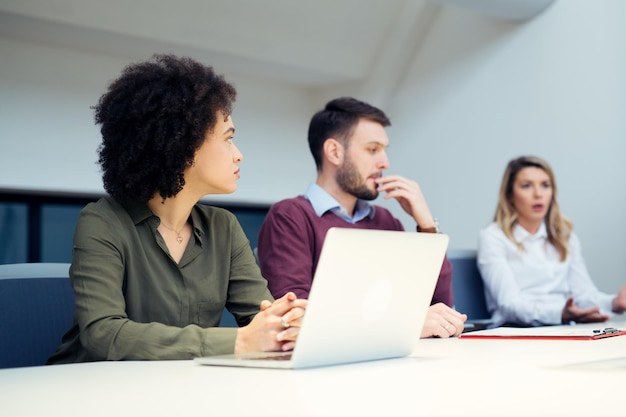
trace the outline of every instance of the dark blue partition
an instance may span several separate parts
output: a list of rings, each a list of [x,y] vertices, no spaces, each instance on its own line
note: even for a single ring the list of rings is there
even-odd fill
[[[0,264],[9,264],[26,262],[28,258],[28,240],[29,236],[28,221],[28,206],[26,203],[12,202],[0,202]]]
[[[31,262],[71,262],[74,229],[80,212],[85,205],[102,197],[96,194],[58,193],[0,189],[0,260],[0,264]],[[253,248],[257,247],[258,232],[269,208],[269,204],[231,203],[202,201],[202,203],[225,208],[236,215]]]

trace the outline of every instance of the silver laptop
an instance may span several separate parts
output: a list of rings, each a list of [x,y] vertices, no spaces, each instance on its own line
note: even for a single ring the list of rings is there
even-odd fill
[[[242,366],[296,369],[409,356],[415,350],[436,285],[449,240],[448,235],[440,234],[339,228],[331,228],[327,233],[310,293],[308,303],[294,352],[271,352],[209,356],[196,358],[197,363],[207,365]]]

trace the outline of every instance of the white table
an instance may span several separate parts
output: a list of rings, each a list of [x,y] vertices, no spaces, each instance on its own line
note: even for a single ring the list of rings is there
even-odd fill
[[[625,415],[624,406],[611,409],[610,403],[620,404],[626,390],[626,335],[594,341],[427,339],[421,341],[415,354],[408,358],[294,371],[207,367],[188,361],[104,362],[0,370],[0,415],[4,417],[31,416],[238,416],[505,416],[547,416]],[[593,327],[626,327],[626,323],[613,323]]]

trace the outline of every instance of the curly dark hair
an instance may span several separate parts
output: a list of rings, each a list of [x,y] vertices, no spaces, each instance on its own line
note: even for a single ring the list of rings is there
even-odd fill
[[[102,142],[98,149],[100,165],[103,173],[104,189],[116,200],[147,201],[157,193],[164,199],[176,195],[184,186],[184,171],[193,164],[195,153],[202,144],[206,134],[214,129],[218,114],[230,115],[236,96],[236,89],[221,76],[214,73],[213,69],[190,58],[156,54],[150,60],[125,67],[120,77],[113,81],[94,108],[96,124],[101,124]]]

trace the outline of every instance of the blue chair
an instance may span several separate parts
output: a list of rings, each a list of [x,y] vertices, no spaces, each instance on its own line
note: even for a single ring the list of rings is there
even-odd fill
[[[219,327],[238,327],[238,325],[233,315],[225,308],[224,308],[222,317],[220,322]]]
[[[60,344],[63,334],[71,327],[74,310],[74,295],[69,280],[69,263],[21,263],[0,265],[0,368],[8,368],[43,365]]]
[[[452,277],[453,291],[455,302],[455,309],[460,312],[467,314],[468,318],[468,323],[483,328],[487,326],[490,322],[490,315],[487,309],[482,278],[477,267],[476,258],[476,251],[472,250],[449,250],[447,254],[448,258],[452,264]]]

